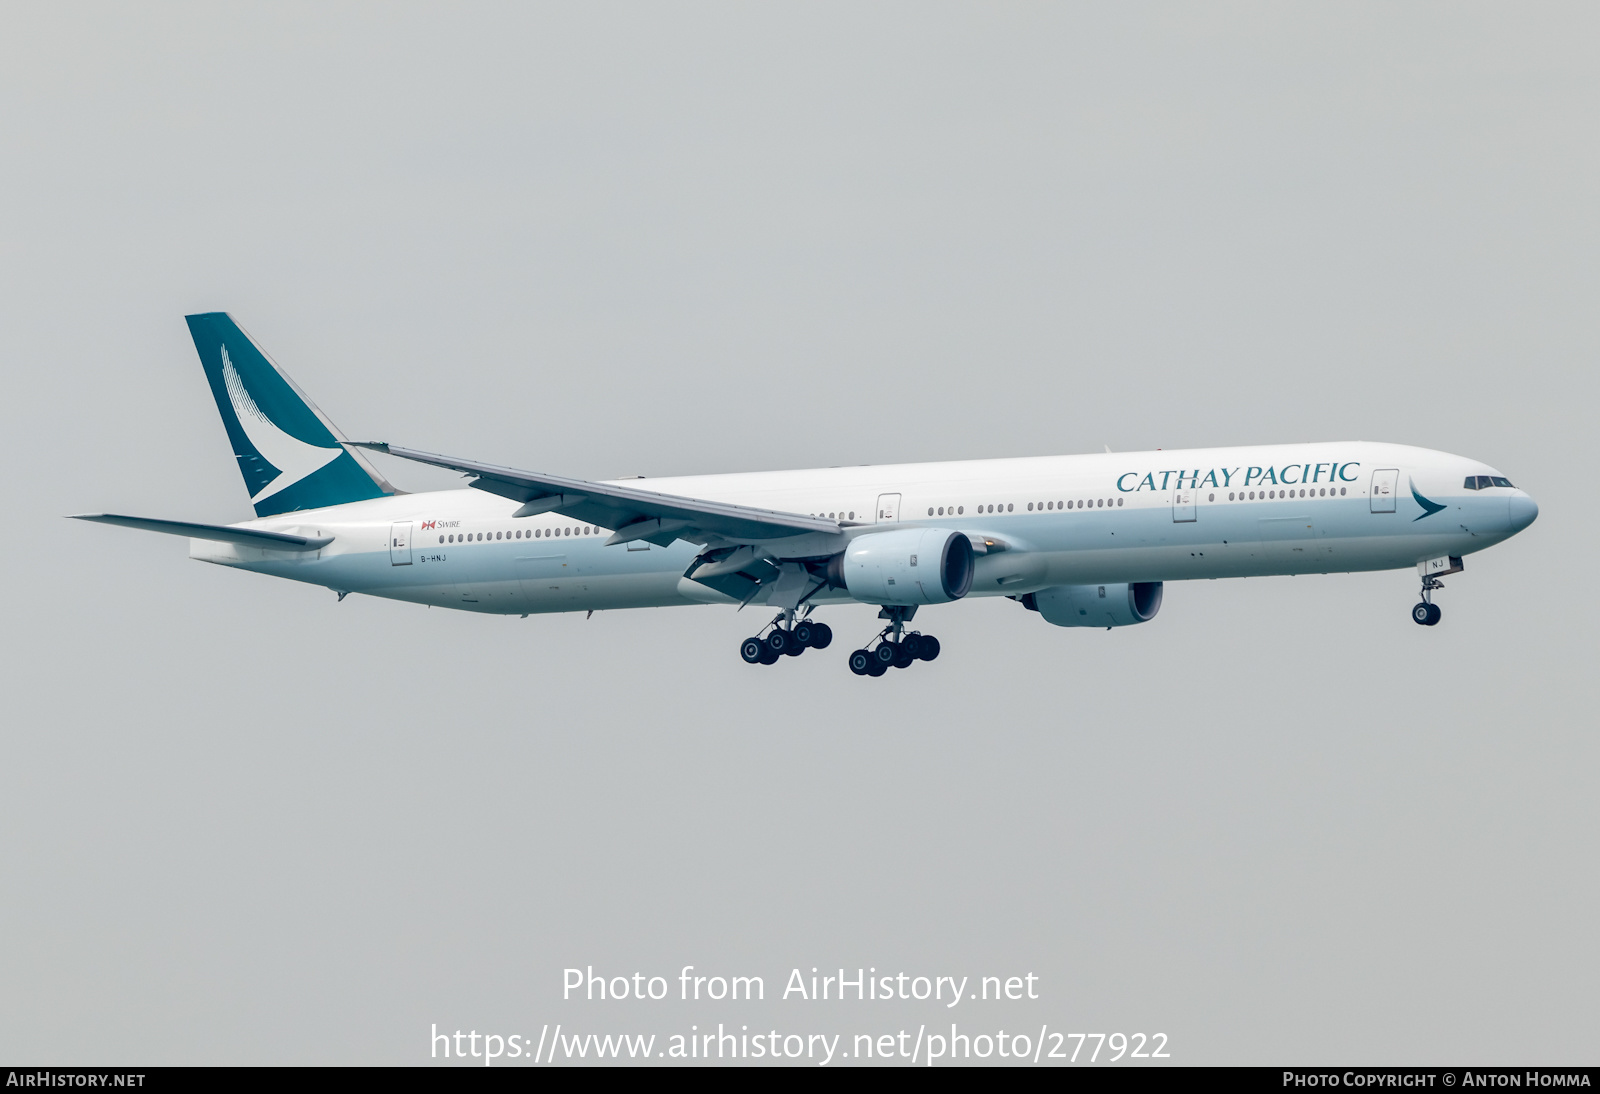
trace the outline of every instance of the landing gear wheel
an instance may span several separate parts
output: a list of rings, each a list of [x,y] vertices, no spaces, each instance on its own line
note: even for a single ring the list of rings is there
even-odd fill
[[[1412,618],[1418,625],[1431,626],[1437,625],[1442,615],[1441,609],[1432,601],[1432,594],[1444,587],[1444,583],[1435,576],[1429,575],[1422,579],[1421,600],[1412,610]]]
[[[884,641],[871,651],[874,661],[885,668],[889,667],[895,660],[897,655],[897,649],[895,643],[888,641]]]
[[[806,621],[802,621],[795,624],[791,633],[793,638],[801,648],[813,647],[815,643],[817,625]]]
[[[856,675],[869,675],[874,664],[874,660],[871,654],[865,649],[858,649],[851,654],[848,660],[849,669]]]
[[[818,649],[825,649],[830,645],[833,637],[831,627],[824,623],[812,623],[812,637],[810,641],[811,648]]]
[[[936,659],[940,652],[940,643],[936,637],[929,635],[923,635],[919,637],[918,657],[924,661],[930,662]]]
[[[760,660],[760,663],[764,665],[771,665],[776,663],[780,659],[782,655],[771,648],[770,644],[764,643]]]
[[[790,632],[775,627],[765,638],[765,645],[775,657],[784,655],[793,651],[798,652],[800,648],[795,642]]]
[[[914,660],[920,656],[920,648],[921,636],[916,633],[906,634],[899,644],[902,657]]]
[[[906,642],[900,642],[897,647],[892,663],[893,667],[901,669],[908,668],[915,662],[916,656],[913,651],[914,647],[909,648]]]
[[[765,645],[760,638],[752,637],[744,640],[740,648],[741,657],[747,664],[757,664],[762,662]]]
[[[881,677],[887,672],[888,666],[884,663],[880,661],[874,660],[866,675],[873,677]]]

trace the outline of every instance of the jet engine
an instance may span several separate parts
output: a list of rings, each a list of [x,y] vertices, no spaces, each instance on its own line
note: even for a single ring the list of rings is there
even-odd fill
[[[1121,583],[1120,584],[1057,586],[1017,597],[1028,610],[1037,611],[1048,623],[1065,627],[1106,627],[1132,625],[1149,621],[1159,612],[1163,595],[1163,582]]]
[[[865,534],[854,539],[846,550],[828,559],[827,574],[830,584],[847,590],[854,599],[869,603],[906,606],[945,603],[961,599],[971,588],[974,571],[974,552],[966,534],[938,528],[906,528],[898,530]]]

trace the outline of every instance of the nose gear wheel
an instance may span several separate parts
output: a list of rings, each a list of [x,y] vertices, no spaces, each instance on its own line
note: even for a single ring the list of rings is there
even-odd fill
[[[1421,600],[1411,610],[1412,620],[1419,625],[1434,626],[1438,624],[1442,616],[1441,608],[1431,602],[1433,592],[1444,587],[1444,583],[1434,576],[1423,577],[1421,595]]]

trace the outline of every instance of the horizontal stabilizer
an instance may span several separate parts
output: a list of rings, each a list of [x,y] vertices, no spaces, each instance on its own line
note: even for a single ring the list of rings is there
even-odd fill
[[[71,518],[192,538],[212,540],[265,549],[289,551],[315,551],[331,543],[334,537],[309,537],[229,526],[153,519],[111,514],[79,514]]]

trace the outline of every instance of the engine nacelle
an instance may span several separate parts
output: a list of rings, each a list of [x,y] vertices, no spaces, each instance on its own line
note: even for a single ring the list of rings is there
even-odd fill
[[[960,599],[971,589],[974,571],[974,552],[966,534],[937,528],[905,528],[900,530],[872,533],[857,537],[844,552],[829,559],[828,574],[831,584],[846,589],[853,598],[868,603],[905,606],[944,603]]]
[[[1039,613],[1048,623],[1065,627],[1106,627],[1132,625],[1149,621],[1159,612],[1163,595],[1163,582],[1142,582],[1127,584],[1056,586],[1019,597],[1024,606]]]

